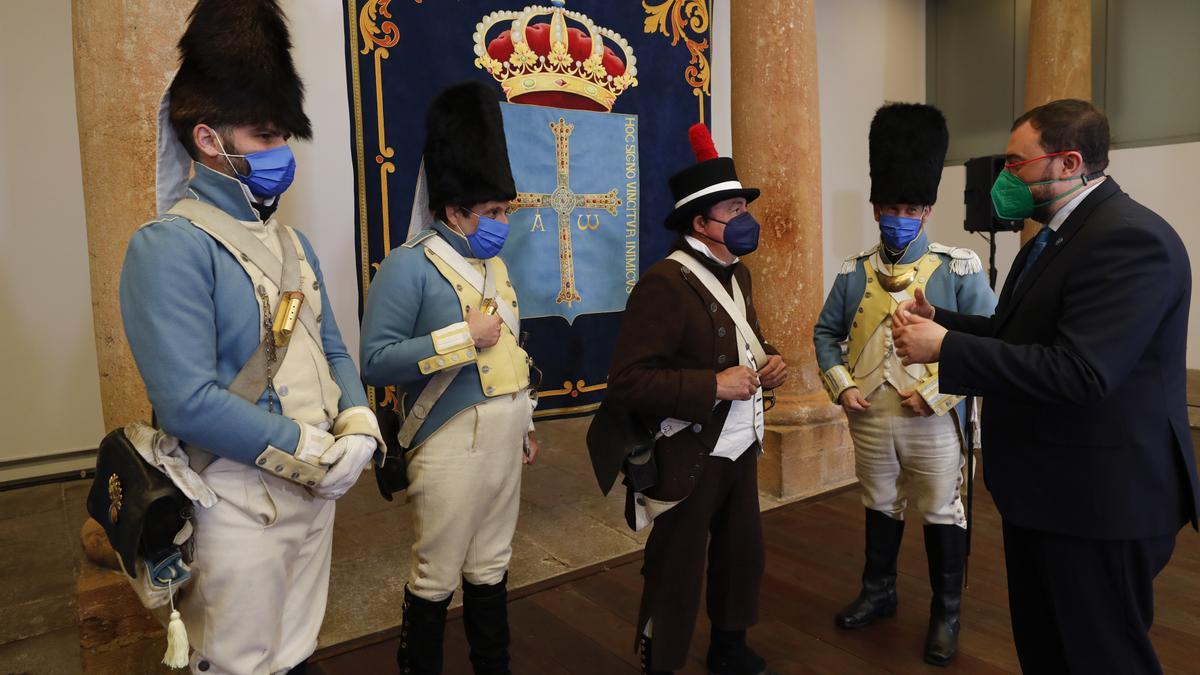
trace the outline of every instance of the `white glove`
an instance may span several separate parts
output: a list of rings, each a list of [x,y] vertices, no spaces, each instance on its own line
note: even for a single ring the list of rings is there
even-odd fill
[[[316,496],[330,500],[338,499],[354,486],[367,464],[371,462],[378,441],[370,436],[354,434],[342,437],[336,441],[327,454],[335,454],[340,457],[317,486],[311,489]]]

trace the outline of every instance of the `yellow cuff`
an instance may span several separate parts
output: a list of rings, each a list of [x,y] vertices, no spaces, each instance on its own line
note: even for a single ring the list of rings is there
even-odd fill
[[[943,394],[938,390],[938,379],[935,375],[918,383],[916,389],[937,416],[943,416],[966,397]]]
[[[458,322],[438,330],[433,331],[431,335],[435,352],[440,355],[452,354],[474,344],[467,322]]]
[[[340,438],[350,435],[365,435],[376,439],[380,447],[384,447],[384,441],[374,412],[368,406],[356,406],[342,410],[334,420],[332,431],[335,438]]]
[[[845,390],[857,386],[857,385],[848,369],[843,365],[837,365],[822,373],[821,376],[822,382],[833,403],[839,403],[839,397]]]
[[[422,374],[431,374],[443,370],[467,364],[476,360],[477,353],[473,344],[462,349],[443,354],[439,354],[419,361],[418,366]]]
[[[272,446],[268,446],[265,451],[258,456],[256,463],[260,469],[289,481],[310,487],[317,485],[324,477],[327,471],[325,468],[304,462],[296,458],[292,455]]]

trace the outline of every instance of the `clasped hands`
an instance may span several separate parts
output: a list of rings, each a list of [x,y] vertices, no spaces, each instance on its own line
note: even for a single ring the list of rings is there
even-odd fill
[[[892,335],[896,353],[904,365],[931,363],[937,362],[940,358],[941,348],[947,330],[933,321],[935,309],[927,300],[922,290],[917,288],[914,299],[902,301],[892,315]]]
[[[787,365],[780,355],[770,355],[765,365],[757,372],[746,366],[735,366],[726,369],[717,374],[717,399],[722,400],[750,400],[760,386],[767,389],[773,389],[783,385],[787,378]]]

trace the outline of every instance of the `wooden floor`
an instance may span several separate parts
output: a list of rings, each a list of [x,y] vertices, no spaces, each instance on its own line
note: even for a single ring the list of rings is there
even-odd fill
[[[768,571],[763,584],[761,623],[750,631],[750,642],[780,673],[825,673],[843,675],[874,673],[1019,673],[1009,625],[999,517],[983,489],[976,496],[976,528],[965,597],[959,658],[946,670],[926,665],[920,659],[930,600],[921,527],[908,527],[899,560],[900,609],[896,617],[855,632],[835,628],[832,615],[857,594],[862,561],[863,510],[854,489],[764,513]],[[511,601],[512,671],[519,674],[577,673],[602,675],[637,672],[638,661],[631,648],[641,583],[639,559],[625,560],[551,586],[545,584]],[[1200,536],[1188,528],[1181,533],[1173,560],[1156,582],[1156,622],[1152,635],[1166,673],[1200,673]],[[373,644],[357,643],[350,651],[331,649],[309,670],[320,675],[352,675],[395,672],[395,638]],[[446,674],[471,673],[461,621],[454,613],[446,631]],[[692,641],[690,664],[681,673],[702,674],[709,625],[702,615]]]

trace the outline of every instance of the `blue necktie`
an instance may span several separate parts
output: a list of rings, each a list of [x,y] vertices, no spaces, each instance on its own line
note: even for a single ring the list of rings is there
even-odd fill
[[[1038,258],[1043,252],[1047,246],[1050,239],[1054,232],[1049,226],[1044,226],[1037,234],[1034,239],[1028,256],[1026,260],[1023,268],[1017,280],[1017,284],[1019,285],[1027,273],[1032,269]]]

